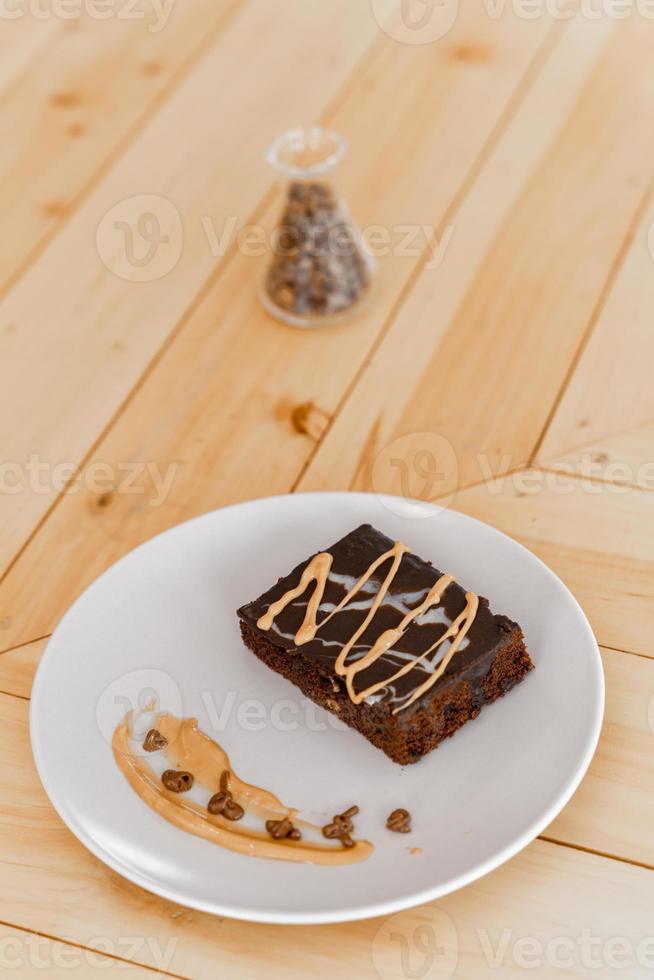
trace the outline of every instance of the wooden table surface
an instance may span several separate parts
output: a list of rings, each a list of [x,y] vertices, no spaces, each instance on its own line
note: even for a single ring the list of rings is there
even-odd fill
[[[654,968],[654,406],[654,201],[654,22],[627,4],[627,14],[593,16],[587,5],[555,15],[551,4],[461,4],[450,30],[430,41],[431,26],[394,9],[396,0],[140,0],[120,1],[100,17],[93,2],[49,7],[38,18],[26,2],[0,17],[0,214],[0,367],[0,965],[38,976],[111,974],[245,978],[328,978],[341,966],[351,978],[649,976]],[[606,718],[597,756],[573,801],[540,838],[504,867],[455,895],[392,918],[337,926],[291,928],[247,924],[180,909],[127,883],[92,857],[61,824],[40,786],[29,751],[28,716],[32,677],[48,636],[70,603],[97,575],[132,547],[188,517],[240,500],[292,490],[347,489],[402,492],[446,502],[513,535],[546,561],[579,597],[602,647],[607,683]],[[269,140],[292,124],[317,121],[338,129],[351,140],[341,182],[358,224],[387,233],[375,300],[360,318],[337,329],[304,333],[275,324],[258,306],[255,290],[262,263],[238,229],[272,226],[280,205],[279,188],[262,155]],[[445,944],[430,954],[425,934]],[[438,458],[437,474],[420,464]]]

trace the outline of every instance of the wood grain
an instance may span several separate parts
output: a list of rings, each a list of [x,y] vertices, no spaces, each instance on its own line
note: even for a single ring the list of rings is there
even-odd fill
[[[605,955],[604,942],[620,935],[635,948],[652,935],[650,907],[654,897],[654,872],[545,842],[537,842],[503,868],[433,906],[425,906],[399,914],[386,925],[379,919],[336,926],[296,927],[252,925],[180,909],[129,884],[97,861],[70,835],[47,802],[35,772],[29,750],[26,701],[0,695],[0,778],[0,918],[85,945],[100,935],[118,945],[128,935],[137,941],[132,956],[138,962],[154,966],[153,951],[169,950],[168,943],[175,940],[168,971],[191,977],[226,975],[235,980],[265,980],[277,959],[284,962],[284,977],[301,979],[332,975],[335,955],[356,977],[378,979],[380,966],[391,978],[402,977],[402,944],[391,936],[401,934],[411,943],[417,925],[427,923],[447,938],[447,957],[458,951],[458,976],[479,976],[491,968],[486,958],[498,949],[502,978],[524,976],[515,942],[527,934],[543,945],[560,936],[579,942],[588,928],[600,942],[600,956]],[[429,908],[439,908],[446,918],[431,920]],[[568,976],[586,976],[576,961]],[[632,977],[646,976],[645,967],[636,963]],[[83,896],[84,914],[80,916],[78,905]]]
[[[544,833],[548,838],[620,857],[654,867],[654,843],[651,832],[654,815],[654,797],[651,790],[654,780],[654,754],[651,749],[654,738],[654,661],[643,657],[602,649],[602,655],[605,674],[607,699],[604,724],[597,751],[588,773],[570,803]]]
[[[31,694],[32,683],[36,669],[47,644],[47,639],[42,639],[0,654],[0,692],[28,699]]]
[[[572,464],[577,472],[616,482],[623,482],[654,489],[654,388],[651,377],[651,366],[654,355],[654,332],[651,327],[654,314],[654,205],[650,204],[645,210],[594,331],[567,388],[538,454],[538,461],[544,465]]]
[[[651,55],[654,25],[647,17],[519,16],[515,9],[461,4],[453,29],[434,44],[399,43],[397,0],[188,0],[173,5],[169,26],[159,33],[132,19],[0,18],[0,207],[5,231],[0,251],[0,520],[0,728],[0,969],[31,976],[114,974],[255,980],[332,977],[335,969],[359,980],[404,980],[410,975],[474,978],[649,976],[654,968],[652,804],[654,706],[654,397],[651,383],[654,231]],[[60,822],[40,786],[29,747],[28,714],[33,675],[54,624],[81,589],[127,549],[180,520],[225,503],[286,490],[351,487],[439,498],[521,540],[560,574],[579,598],[601,642],[607,685],[606,718],[598,750],[580,790],[543,836],[504,867],[443,901],[382,919],[325,927],[251,926],[183,909],[137,889],[93,858]],[[379,291],[365,315],[337,330],[302,333],[276,325],[261,312],[255,295],[262,264],[232,237],[249,221],[272,229],[281,202],[261,153],[270,138],[290,125],[317,120],[339,128],[352,142],[342,182],[358,222],[390,233],[391,251],[379,258]],[[146,281],[111,231],[134,196],[130,220],[173,207],[168,248],[182,247],[178,262],[162,277]],[[66,494],[61,478],[15,492],[11,473],[33,459],[53,465],[82,466],[82,490]],[[231,224],[231,244],[211,241]],[[386,30],[374,19],[383,6]]]
[[[231,216],[242,223],[271,181],[262,154],[269,140],[295,118],[323,112],[378,31],[365,0],[336,0],[328,5],[315,0],[284,0],[288,19],[278,17],[271,4],[246,4],[135,141],[0,306],[0,363],[12,363],[0,390],[0,437],[5,461],[25,468],[34,457],[51,469],[48,480],[24,478],[24,492],[0,494],[0,567],[4,568],[45,513],[61,486],[62,476],[52,466],[80,463],[221,260],[211,250],[201,218],[210,216],[219,232]],[[128,211],[130,221],[147,214],[161,215],[160,233],[167,236],[173,262],[180,247],[179,261],[168,274],[149,282],[133,281],[142,271],[138,265],[113,265],[115,256],[124,255],[129,236],[116,239],[115,206],[135,198]],[[296,60],[302,58],[313,66],[305,84],[294,86]],[[216,113],[216,93],[225,94]],[[100,260],[98,240],[109,265]],[[70,274],[71,255],[75,257],[74,275]],[[253,111],[261,124],[252,126]],[[109,270],[116,267],[128,280]]]
[[[362,489],[371,487],[373,460],[390,444],[401,459],[403,447],[394,441],[413,433],[434,432],[452,448],[441,462],[443,485],[464,485],[525,464],[535,447],[593,315],[596,304],[637,212],[651,173],[652,148],[644,148],[641,113],[651,112],[654,97],[648,69],[650,40],[635,22],[609,25],[607,20],[596,22],[592,31],[583,17],[572,25],[528,98],[522,103],[513,127],[486,164],[473,191],[453,220],[454,235],[440,267],[423,271],[379,348],[374,352],[300,484],[300,489],[331,487]],[[399,468],[378,475],[375,490],[399,492]],[[382,402],[377,393],[389,389],[394,395]],[[630,58],[629,82],[620,68]],[[552,85],[561,87],[553,99]]]
[[[415,269],[420,255],[388,254],[380,260],[379,292],[368,314],[340,330],[302,333],[274,324],[259,308],[253,284],[260,271],[258,261],[239,252],[173,343],[90,461],[89,469],[105,463],[116,474],[124,463],[148,465],[173,478],[171,488],[159,505],[151,479],[143,472],[140,494],[120,492],[120,486],[103,496],[85,489],[63,498],[41,533],[36,536],[0,586],[0,650],[48,633],[78,591],[121,553],[160,530],[204,510],[244,498],[288,490],[301,471],[378,333],[385,313],[390,313]],[[346,195],[360,221],[394,229],[430,215],[438,226],[515,89],[547,36],[546,22],[535,33],[529,23],[516,18],[502,25],[489,20],[478,24],[473,12],[461,20],[446,47],[438,52],[382,40],[378,54],[358,76],[349,93],[327,121],[353,138],[351,155],[344,173]],[[65,550],[67,573],[53,582],[48,570],[49,556]],[[436,183],[433,179],[433,160],[446,136],[452,146]],[[462,60],[460,54],[475,43],[485,52],[483,59]],[[263,218],[270,225],[278,211],[274,202]],[[388,149],[403,146],[402,167]],[[48,588],[35,586],[39,576],[47,576]],[[426,101],[424,91],[438,92],[438,98]]]
[[[55,980],[63,980],[70,977],[73,970],[73,975],[96,976],[113,978],[124,977],[128,980],[152,980],[156,976],[164,976],[159,971],[133,965],[124,959],[105,956],[101,950],[113,947],[113,943],[103,942],[104,937],[98,937],[98,948],[81,948],[62,941],[33,933],[0,923],[0,966],[9,973],[33,980],[46,976]],[[115,948],[129,950],[129,946],[124,944]]]
[[[5,144],[0,162],[0,212],[13,233],[0,239],[0,294],[23,266],[26,260],[69,215],[76,201],[107,158],[142,124],[177,74],[238,7],[241,0],[192,0],[172,6],[170,17],[157,31],[150,0],[138,0],[129,18],[94,19],[88,15],[62,23],[49,46],[0,105],[0,128],[12,134],[12,140]]]
[[[649,492],[583,480],[567,475],[530,470],[504,477],[495,482],[461,491],[454,498],[455,508],[494,525],[522,542],[557,572],[577,597],[590,621],[599,642],[610,647],[653,656],[654,606],[652,588],[654,572],[654,496]]]
[[[654,422],[645,423],[602,437],[543,462],[540,467],[563,473],[572,473],[590,481],[598,481],[650,491],[654,490]]]
[[[39,58],[48,48],[58,34],[71,27],[54,18],[38,19],[24,15],[11,19],[3,19],[0,35],[0,92],[6,98]]]

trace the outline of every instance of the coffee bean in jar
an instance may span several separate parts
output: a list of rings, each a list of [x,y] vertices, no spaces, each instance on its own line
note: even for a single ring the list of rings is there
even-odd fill
[[[279,319],[296,326],[313,326],[340,319],[357,308],[366,299],[371,287],[373,261],[365,251],[361,237],[335,187],[332,171],[343,156],[346,144],[339,134],[315,127],[290,131],[274,142],[267,157],[278,171],[291,178],[286,187],[284,204],[278,225],[271,241],[271,254],[263,286],[263,301],[266,309]]]
[[[327,183],[311,182],[294,182],[289,186],[288,199],[273,246],[274,252],[266,281],[266,289],[272,302],[288,312],[306,316],[332,316],[343,313],[360,301],[370,286],[370,272],[355,231],[343,213],[331,187]]]

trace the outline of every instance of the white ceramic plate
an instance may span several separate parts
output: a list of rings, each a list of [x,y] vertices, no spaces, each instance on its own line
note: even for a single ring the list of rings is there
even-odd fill
[[[51,801],[71,830],[98,858],[135,883],[170,900],[201,910],[251,920],[284,923],[333,922],[383,914],[439,897],[482,876],[515,854],[546,827],[572,795],[588,766],[599,736],[605,691],[598,647],[582,610],[562,582],[532,554],[500,532],[461,514],[394,498],[366,494],[326,493],[273,497],[216,511],[174,528],[135,550],[102,575],[71,608],[52,637],[38,671],[32,698],[31,739],[38,770]],[[235,611],[309,554],[325,547],[362,522],[369,522],[457,577],[468,588],[489,597],[493,608],[521,622],[536,669],[515,689],[415,766],[399,768],[360,736],[305,700],[293,686],[269,670],[242,646]],[[109,738],[127,708],[142,704],[155,692],[163,709],[198,718],[200,727],[224,746],[241,778],[270,789],[309,820],[322,824],[350,803],[358,803],[357,834],[375,843],[374,855],[362,864],[339,867],[303,865],[240,856],[178,830],[149,809],[133,792],[113,760]],[[384,825],[387,814],[399,805],[412,811],[412,835],[390,834]]]

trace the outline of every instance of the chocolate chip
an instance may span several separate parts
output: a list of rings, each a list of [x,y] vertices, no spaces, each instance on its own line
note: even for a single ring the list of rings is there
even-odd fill
[[[171,770],[165,770],[161,777],[162,782],[166,789],[175,793],[181,793],[189,791],[193,785],[194,779],[193,775],[189,772],[185,771]]]
[[[322,829],[323,836],[329,839],[340,839],[344,847],[352,847],[355,843],[350,836],[354,828],[351,818],[360,812],[358,806],[355,805],[350,807],[341,814],[334,815],[332,823],[325,825]]]
[[[245,812],[242,806],[235,802],[230,798],[226,803],[223,810],[223,816],[228,820],[233,821],[237,821],[243,818]]]
[[[156,729],[150,729],[146,735],[143,745],[143,749],[148,752],[152,752],[160,750],[164,748],[168,745],[168,740]]]
[[[286,837],[290,831],[291,827],[290,821],[286,818],[278,821],[272,820],[267,820],[265,825],[268,832],[274,839],[282,839]]]
[[[336,824],[332,823],[325,826],[322,829],[323,836],[330,839],[338,838],[342,836],[341,830]]]
[[[407,833],[411,831],[411,815],[406,809],[398,808],[391,813],[387,819],[386,825],[389,830],[400,833]]]
[[[345,810],[343,814],[339,815],[341,820],[346,821],[350,821],[351,817],[356,816],[359,812],[358,806],[354,805]]]
[[[279,821],[271,820],[266,820],[266,829],[272,838],[278,840],[289,838],[296,841],[301,839],[301,832],[295,828],[287,816]]]
[[[234,821],[241,820],[245,812],[242,806],[235,802],[229,789],[230,771],[225,769],[221,774],[220,779],[220,791],[212,796],[207,806],[208,812],[213,815],[217,815],[222,814],[227,820]]]
[[[221,791],[215,794],[211,797],[207,806],[208,812],[213,815],[217,815],[223,813],[225,807],[229,800],[229,794]]]

